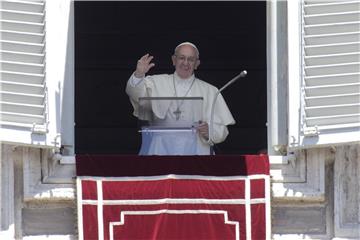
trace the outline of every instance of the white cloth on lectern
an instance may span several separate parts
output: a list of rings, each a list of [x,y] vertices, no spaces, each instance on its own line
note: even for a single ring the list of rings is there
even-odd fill
[[[127,84],[126,91],[130,98],[134,110],[133,114],[137,117],[139,116],[139,97],[183,97],[190,87],[195,76],[193,75],[188,79],[180,79],[176,72],[173,74],[150,75],[141,79],[137,78],[133,74],[130,78]],[[227,125],[235,124],[235,122],[231,113],[221,94],[217,98],[215,105],[213,123],[213,142],[218,143],[224,141],[228,134]],[[210,84],[195,77],[195,81],[192,86],[186,97],[203,97],[202,121],[209,123],[212,104],[213,100],[218,89]],[[201,137],[197,133],[196,152],[197,155],[210,155],[210,147],[206,140]],[[153,111],[156,116],[161,119],[163,119],[168,115],[173,113],[169,110],[171,101],[160,106],[153,106]],[[161,149],[165,145],[161,145],[154,144],[154,148],[159,148],[152,151],[152,155],[183,155],[178,153],[172,154],[167,154],[172,151]],[[176,139],[173,139],[172,144],[176,145]],[[175,82],[176,92],[175,94],[174,83]],[[169,143],[169,137],[165,143]]]
[[[197,146],[197,131],[189,129],[181,132],[169,132],[152,132],[142,131],[142,143],[139,155],[199,155],[198,152],[199,150]],[[203,149],[203,151],[207,151],[207,149]],[[205,155],[209,153],[205,153],[201,155]]]

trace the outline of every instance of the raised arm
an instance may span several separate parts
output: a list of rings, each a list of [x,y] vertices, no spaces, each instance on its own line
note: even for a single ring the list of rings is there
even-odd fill
[[[145,75],[155,64],[150,61],[154,58],[148,54],[147,54],[143,56],[138,60],[135,72],[130,77],[126,86],[126,93],[129,95],[132,106],[133,104],[134,110],[134,115],[138,117],[138,110],[139,98],[147,96],[147,92],[145,84],[144,85],[145,79]]]

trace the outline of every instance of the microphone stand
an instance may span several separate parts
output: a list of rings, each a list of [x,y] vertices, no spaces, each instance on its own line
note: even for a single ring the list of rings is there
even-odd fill
[[[214,151],[213,149],[214,143],[212,139],[213,139],[213,122],[215,105],[218,95],[225,89],[239,79],[239,78],[244,77],[247,75],[247,71],[245,70],[243,71],[228,82],[221,88],[217,91],[213,100],[212,105],[210,116],[209,127],[209,138],[207,142],[210,146],[210,155],[214,155]]]

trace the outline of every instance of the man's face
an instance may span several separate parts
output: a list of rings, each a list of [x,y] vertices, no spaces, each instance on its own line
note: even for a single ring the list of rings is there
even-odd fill
[[[195,69],[199,66],[200,62],[196,53],[196,51],[192,46],[188,45],[184,45],[179,47],[176,53],[172,57],[173,64],[175,67],[176,72],[181,78],[185,79],[190,77],[193,73]]]

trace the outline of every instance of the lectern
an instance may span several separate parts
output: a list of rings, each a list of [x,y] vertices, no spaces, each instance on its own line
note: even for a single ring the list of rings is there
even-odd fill
[[[139,99],[139,131],[142,135],[142,143],[139,155],[197,155],[197,127],[202,119],[202,111],[203,97],[144,97]]]

